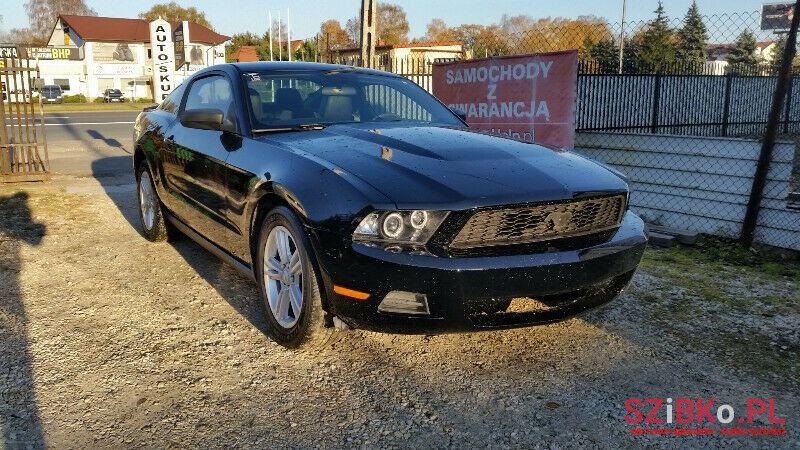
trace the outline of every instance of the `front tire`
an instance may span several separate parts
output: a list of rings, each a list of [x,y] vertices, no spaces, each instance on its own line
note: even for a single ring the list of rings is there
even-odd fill
[[[170,234],[170,225],[166,223],[160,201],[157,195],[150,171],[145,161],[140,166],[137,175],[137,197],[141,231],[145,238],[153,242],[157,242],[166,241]]]
[[[301,346],[305,349],[319,348],[325,345],[331,336],[333,329],[324,327],[324,314],[317,273],[312,259],[310,242],[297,218],[287,207],[277,207],[268,213],[262,224],[259,236],[257,260],[255,266],[267,327],[267,335],[277,343],[287,348],[296,348]]]

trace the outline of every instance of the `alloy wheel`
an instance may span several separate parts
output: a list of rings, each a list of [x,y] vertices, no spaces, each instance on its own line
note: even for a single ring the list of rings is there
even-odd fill
[[[153,229],[155,222],[155,215],[157,204],[157,202],[148,171],[144,170],[142,173],[139,183],[139,202],[140,212],[143,224],[146,229],[149,230]]]
[[[268,303],[273,316],[281,327],[290,328],[296,324],[300,318],[303,305],[303,258],[294,238],[291,233],[286,227],[278,225],[271,230],[267,238],[265,248],[263,273]]]

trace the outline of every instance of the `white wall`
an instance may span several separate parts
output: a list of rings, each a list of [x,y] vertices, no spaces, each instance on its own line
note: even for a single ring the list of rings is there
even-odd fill
[[[630,206],[647,220],[668,226],[710,234],[738,237],[744,218],[761,145],[757,140],[640,134],[578,132],[576,136],[576,151],[606,163],[625,173],[630,178],[632,193]],[[780,142],[776,145],[769,171],[756,232],[756,240],[773,246],[800,250],[800,211],[787,209],[787,199],[795,149],[792,142]]]

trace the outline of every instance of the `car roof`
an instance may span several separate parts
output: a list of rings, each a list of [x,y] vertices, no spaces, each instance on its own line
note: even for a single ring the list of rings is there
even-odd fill
[[[278,71],[326,71],[347,70],[378,75],[400,77],[398,75],[388,72],[371,69],[360,68],[352,66],[337,64],[306,62],[268,61],[260,61],[258,62],[228,63],[216,65],[202,70],[201,72],[228,67],[236,68],[239,72]]]
[[[59,88],[60,90],[60,86],[58,85],[44,85],[43,88],[51,88],[49,89],[55,88]]]

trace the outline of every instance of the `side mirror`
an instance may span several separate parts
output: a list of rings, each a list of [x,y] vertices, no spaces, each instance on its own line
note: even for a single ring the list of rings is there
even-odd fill
[[[180,121],[182,125],[188,128],[229,132],[235,132],[235,126],[229,121],[225,119],[223,112],[217,109],[194,109],[185,111],[181,114]]]
[[[463,121],[466,122],[467,119],[466,114],[463,110],[451,107],[450,110]]]

